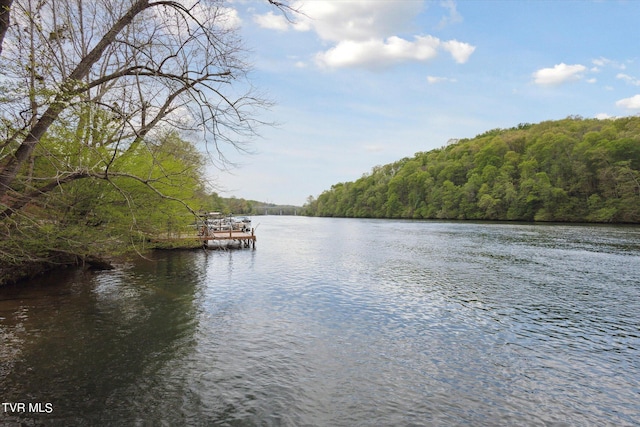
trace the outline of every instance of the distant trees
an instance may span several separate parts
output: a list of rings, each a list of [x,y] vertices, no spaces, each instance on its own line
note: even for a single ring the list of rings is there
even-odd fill
[[[444,148],[416,154],[413,158],[406,158],[385,166],[378,166],[357,181],[337,184],[305,205],[307,214],[322,216],[465,219],[492,220],[622,222],[640,223],[640,117],[630,117],[613,120],[600,120],[571,117],[566,119],[535,124],[522,124],[510,129],[494,129],[471,139],[464,139]]]

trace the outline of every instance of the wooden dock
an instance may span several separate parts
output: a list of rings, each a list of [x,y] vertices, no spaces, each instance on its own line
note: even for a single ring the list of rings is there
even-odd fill
[[[219,248],[223,247],[223,244],[234,244],[243,248],[251,248],[255,249],[256,245],[256,236],[253,228],[249,231],[234,230],[214,231],[209,231],[205,230],[205,232],[198,235],[197,239],[203,242],[203,245],[208,248]]]
[[[199,215],[199,219],[196,223],[192,232],[181,232],[151,239],[150,241],[158,243],[166,243],[170,245],[174,242],[180,246],[189,245],[193,244],[199,246],[212,249],[224,249],[233,247],[244,248],[256,248],[256,237],[254,228],[250,228],[251,220],[246,217],[241,217],[237,218],[230,215],[226,216],[218,212],[204,212]]]
[[[221,231],[203,230],[199,231],[197,235],[185,233],[170,236],[149,238],[151,239],[147,240],[154,243],[167,244],[172,247],[171,243],[176,243],[178,247],[202,247],[210,249],[245,248],[256,248],[256,240],[255,229],[249,230],[227,230]],[[194,242],[192,246],[189,242]]]

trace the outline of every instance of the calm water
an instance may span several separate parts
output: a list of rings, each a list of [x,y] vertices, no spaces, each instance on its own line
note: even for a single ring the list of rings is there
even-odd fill
[[[640,227],[495,224],[266,217],[254,217],[258,238],[256,250],[165,252],[109,272],[66,271],[40,280],[28,289],[0,291],[0,401],[7,403],[40,403],[42,412],[10,412],[0,407],[0,425],[199,425],[262,426],[579,425],[640,425]]]

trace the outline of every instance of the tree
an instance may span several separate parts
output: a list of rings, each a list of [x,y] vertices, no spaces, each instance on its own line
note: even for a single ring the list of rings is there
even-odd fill
[[[248,67],[231,11],[223,0],[182,1],[164,0],[47,0],[0,0],[0,233],[6,246],[0,247],[0,261],[38,258],[63,247],[58,237],[64,235],[70,253],[81,253],[71,242],[83,242],[90,233],[81,228],[103,226],[114,218],[129,219],[128,228],[156,229],[159,219],[176,222],[180,211],[194,214],[198,204],[191,196],[205,186],[196,168],[201,162],[189,140],[205,142],[210,160],[222,166],[227,148],[241,150],[261,124],[256,111],[269,106],[269,102],[256,94],[247,77]],[[286,13],[292,10],[284,3],[267,0]],[[141,206],[153,215],[141,216]]]
[[[168,132],[126,156],[120,156],[114,165],[109,180],[91,178],[72,181],[56,187],[37,198],[17,214],[7,217],[1,222],[3,238],[0,242],[0,268],[34,261],[50,263],[64,263],[87,259],[96,254],[116,254],[128,247],[123,242],[141,242],[150,236],[167,235],[182,231],[194,220],[183,205],[198,206],[202,192],[200,175],[204,157],[191,144],[179,138],[175,132]],[[82,162],[86,160],[69,154],[73,152],[63,130],[59,131],[55,125],[36,149],[34,168],[36,172],[58,168],[53,159],[72,163]],[[145,177],[144,183],[137,177]]]
[[[10,24],[10,17],[11,5],[14,0],[0,0],[0,54],[2,51],[2,46],[5,34]]]
[[[198,2],[189,8],[179,1],[130,0],[123,2],[104,0],[90,3],[77,0],[59,0],[47,2],[14,1],[11,10],[14,23],[7,31],[1,63],[6,96],[2,116],[4,138],[0,142],[0,199],[10,213],[18,207],[12,201],[16,193],[51,191],[55,184],[102,174],[107,178],[110,167],[119,155],[135,149],[157,128],[170,127],[197,134],[208,143],[209,151],[218,160],[224,161],[223,142],[241,150],[241,141],[254,134],[258,121],[254,115],[255,109],[267,106],[267,102],[254,94],[249,84],[242,86],[248,66],[244,60],[239,40],[223,2],[218,0]],[[53,124],[62,120],[75,129],[77,136],[88,151],[105,148],[102,161],[93,172],[60,169],[46,181],[42,177],[37,184],[28,177],[29,165],[35,149]],[[95,134],[98,119],[109,123],[105,134]]]

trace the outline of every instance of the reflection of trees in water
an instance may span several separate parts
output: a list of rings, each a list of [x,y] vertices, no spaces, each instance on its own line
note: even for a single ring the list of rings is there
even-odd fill
[[[146,419],[145,411],[164,412],[154,394],[174,365],[193,348],[198,309],[194,304],[205,266],[198,254],[177,252],[159,255],[159,259],[151,261],[140,260],[122,270],[92,274],[81,271],[67,272],[50,276],[51,287],[33,288],[15,296],[13,311],[2,322],[2,332],[14,334],[13,352],[18,355],[13,362],[2,359],[0,394],[5,402],[51,402],[55,408],[53,414],[32,414],[28,416],[48,422],[58,420],[63,424],[103,424],[110,421],[124,422]],[[159,407],[151,407],[155,400]]]

